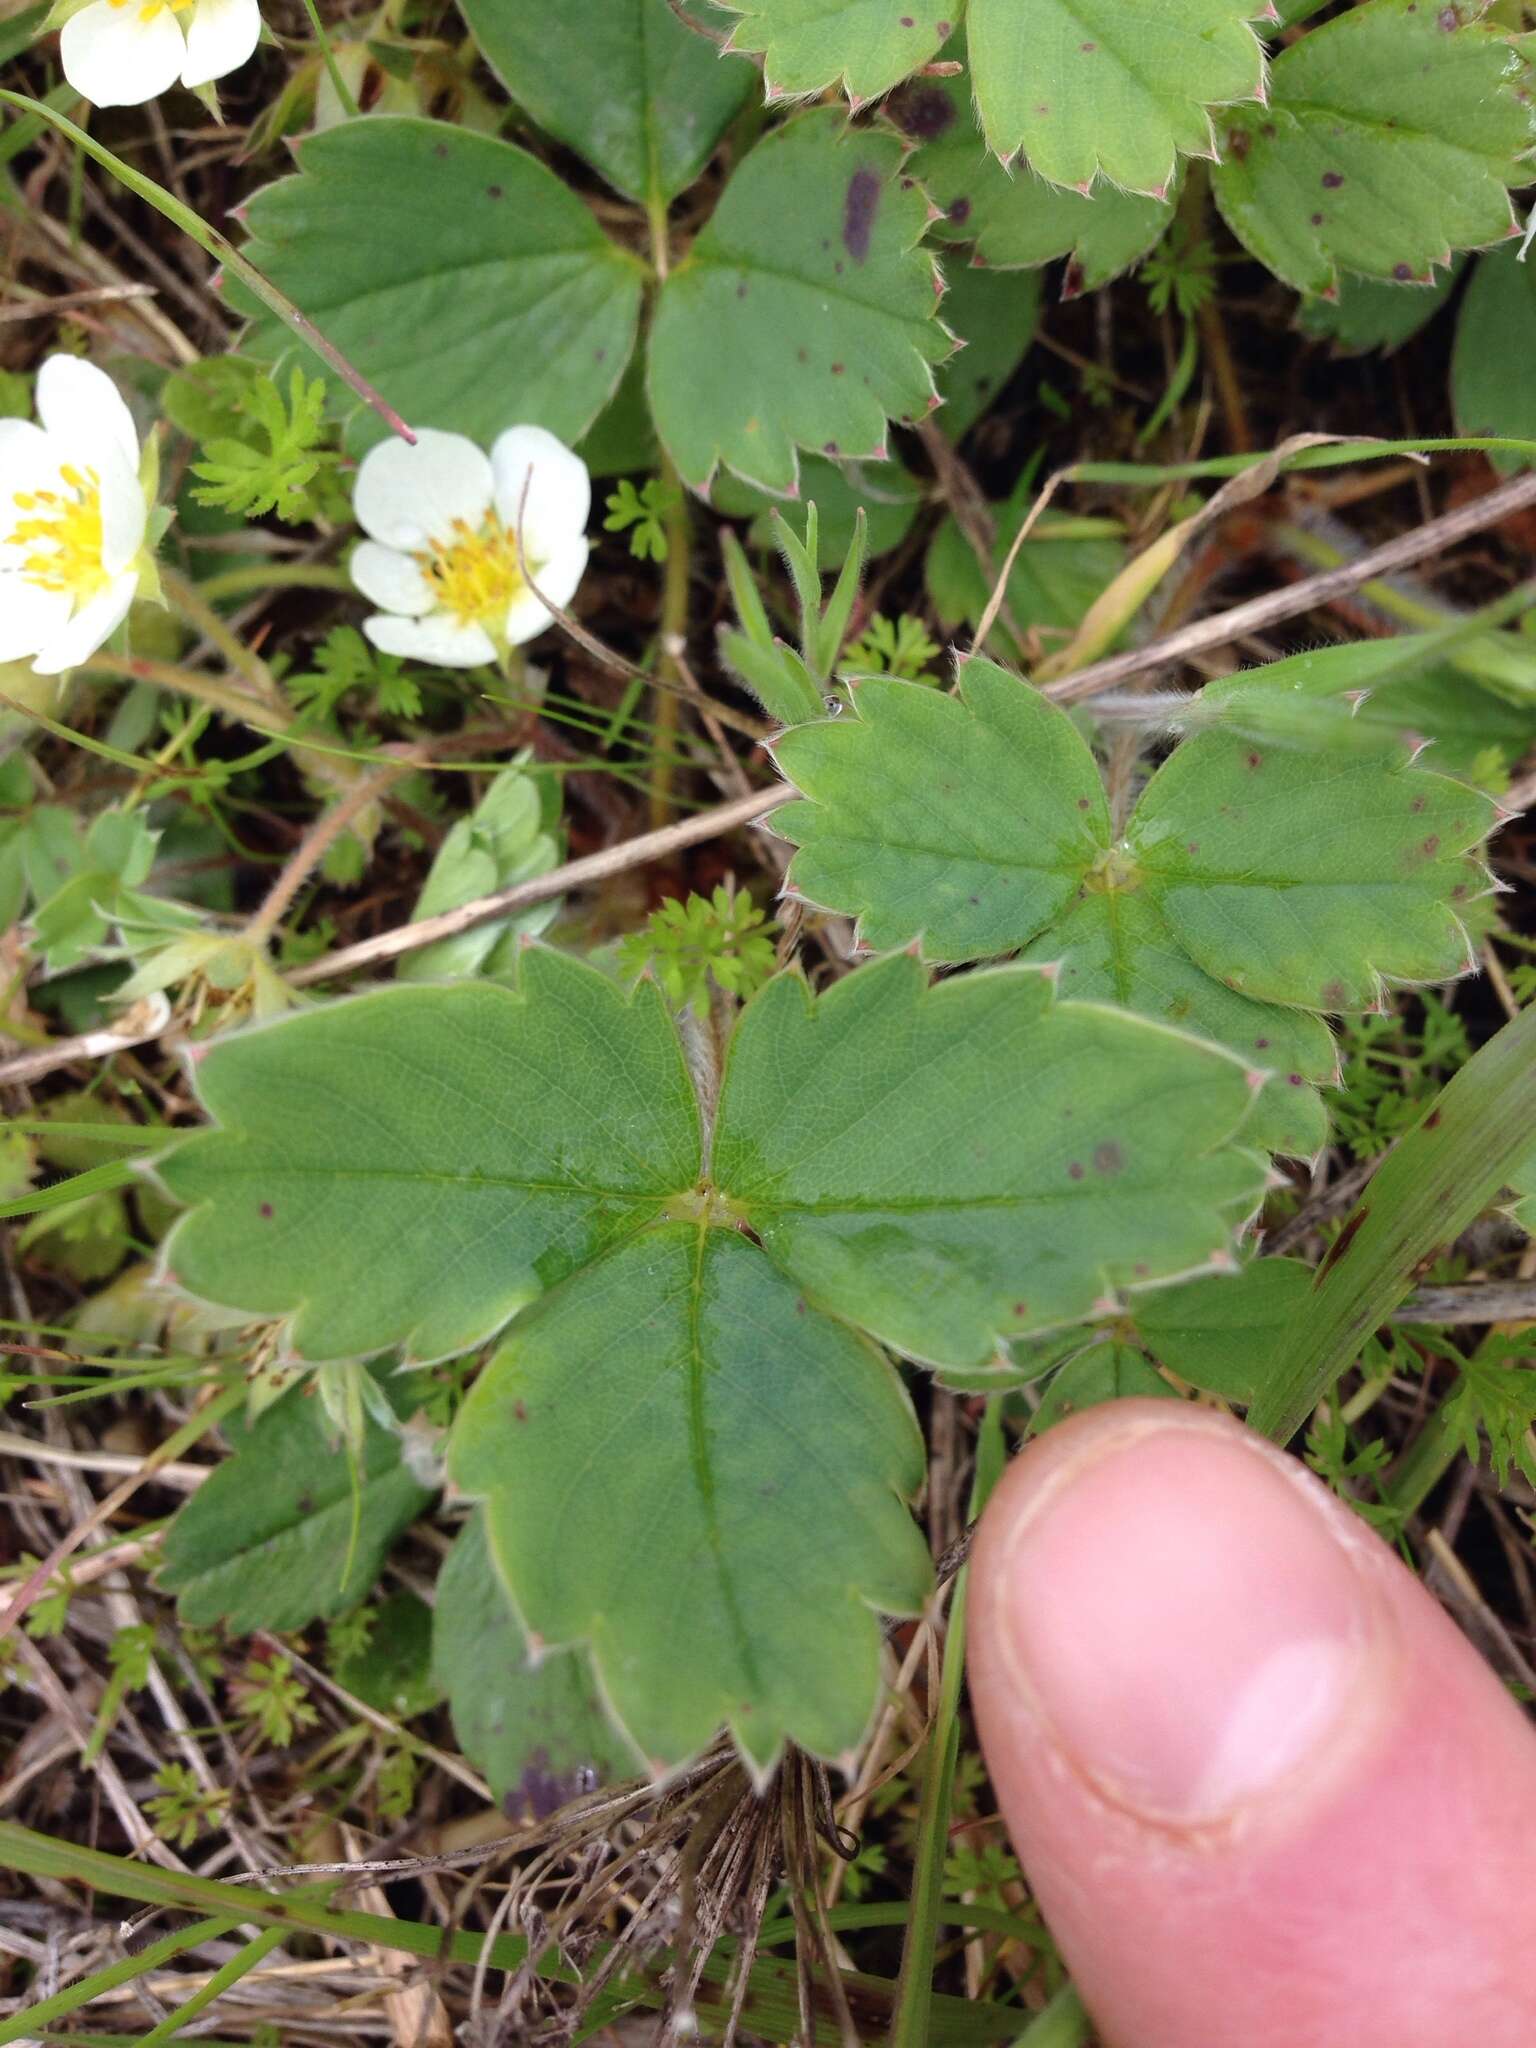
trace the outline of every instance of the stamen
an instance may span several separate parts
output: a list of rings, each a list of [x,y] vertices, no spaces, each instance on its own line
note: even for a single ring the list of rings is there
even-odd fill
[[[475,623],[496,627],[504,622],[511,602],[524,587],[514,534],[493,511],[477,531],[461,518],[452,522],[449,539],[433,541],[415,557],[441,608],[464,624]]]
[[[103,564],[103,528],[100,481],[94,469],[83,474],[71,464],[61,465],[60,481],[68,487],[68,496],[43,488],[13,494],[12,502],[20,512],[37,515],[16,520],[5,540],[7,546],[28,549],[19,567],[23,577],[42,589],[70,596],[79,608],[106,587],[110,580]]]

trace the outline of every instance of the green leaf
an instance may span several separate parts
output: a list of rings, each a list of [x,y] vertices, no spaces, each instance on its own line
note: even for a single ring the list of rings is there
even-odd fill
[[[455,821],[439,847],[412,914],[414,923],[553,869],[561,857],[556,839],[543,829],[543,807],[538,780],[518,763],[498,773],[472,813]],[[404,956],[397,964],[396,978],[411,981],[445,981],[496,970],[505,954],[516,954],[506,941],[518,933],[537,935],[559,914],[557,900],[504,920],[493,920]]]
[[[1031,1422],[1030,1434],[1037,1436],[1067,1416],[1111,1400],[1130,1398],[1177,1398],[1175,1391],[1135,1347],[1113,1341],[1092,1344],[1059,1367],[1052,1377]]]
[[[462,12],[486,60],[508,91],[545,131],[586,158],[616,189],[639,201],[668,201],[689,186],[702,171],[726,126],[756,82],[749,65],[722,61],[709,42],[679,21],[664,0],[563,0],[553,8],[508,5],[505,0],[460,0]]]
[[[1219,715],[1230,728],[1256,740],[1279,739],[1282,724],[1299,709],[1303,734],[1315,745],[1384,752],[1416,751],[1429,741],[1428,767],[1466,776],[1496,749],[1510,766],[1536,739],[1536,701],[1528,690],[1524,702],[1512,702],[1451,667],[1428,634],[1325,647],[1206,685],[1194,705]],[[1502,635],[1489,637],[1518,656],[1521,644]]]
[[[1517,261],[1517,249],[1511,245],[1479,260],[1461,303],[1452,360],[1451,392],[1459,432],[1536,439],[1536,386],[1531,367],[1536,360],[1536,260]],[[1510,472],[1524,466],[1517,456],[1492,454],[1489,458],[1497,468]]]
[[[1312,1269],[1298,1260],[1257,1257],[1233,1274],[1209,1276],[1176,1288],[1153,1290],[1138,1298],[1133,1309],[1137,1330],[1148,1349],[1179,1377],[1202,1390],[1240,1404],[1250,1404],[1258,1394],[1266,1365],[1301,1309],[1313,1281]]]
[[[1521,1199],[1516,1202],[1511,1212],[1515,1220],[1531,1235],[1536,1236],[1536,1154],[1533,1154],[1512,1173],[1510,1184]]]
[[[973,659],[964,666],[958,698],[884,679],[857,685],[851,717],[805,725],[779,739],[777,759],[807,800],[778,811],[774,826],[798,846],[789,882],[815,904],[859,916],[861,936],[878,948],[917,942],[940,962],[992,957],[1028,945],[1034,960],[1058,964],[1064,993],[1120,1003],[1230,1045],[1256,1067],[1275,1070],[1251,1137],[1273,1149],[1310,1153],[1323,1139],[1322,1111],[1306,1084],[1332,1079],[1336,1063],[1330,1036],[1315,1012],[1371,1007],[1385,977],[1431,982],[1465,970],[1468,944],[1457,906],[1483,889],[1481,869],[1464,857],[1492,825],[1492,803],[1463,785],[1390,759],[1264,749],[1239,736],[1212,732],[1185,743],[1155,773],[1117,843],[1092,753],[1065,714],[995,664]]]
[[[487,984],[378,991],[293,1019],[298,1028],[262,1027],[217,1042],[199,1062],[201,1100],[223,1127],[194,1134],[159,1165],[169,1193],[193,1208],[167,1242],[167,1267],[190,1292],[261,1315],[293,1314],[292,1345],[305,1358],[359,1357],[397,1344],[421,1361],[456,1355],[490,1336],[529,1300],[651,1217],[698,1177],[699,1112],[660,993],[644,984],[629,998],[596,970],[538,947],[526,952],[516,990]]]
[[[340,1685],[375,1710],[403,1721],[430,1710],[444,1695],[431,1670],[433,1614],[424,1601],[411,1592],[395,1592],[370,1611],[371,1626],[365,1646],[338,1662],[333,1674]]]
[[[1393,353],[1429,322],[1447,301],[1466,258],[1458,254],[1449,268],[1427,285],[1406,285],[1348,276],[1339,281],[1336,299],[1306,299],[1299,310],[1299,324],[1306,334],[1333,341],[1341,352],[1378,351]]]
[[[742,18],[732,33],[730,48],[764,56],[764,77],[768,98],[815,93],[832,84],[841,84],[855,107],[882,94],[930,60],[950,36],[952,21],[941,18],[930,1],[909,0],[724,0]]]
[[[434,1674],[449,1698],[455,1736],[464,1752],[489,1780],[493,1794],[511,1818],[542,1819],[585,1789],[632,1774],[640,1761],[605,1713],[586,1653],[576,1650],[535,1654],[490,1553],[484,1510],[477,1510],[464,1525],[437,1580],[432,1649]]]
[[[943,307],[945,322],[963,346],[940,370],[936,381],[943,404],[937,422],[950,439],[957,441],[989,408],[1022,361],[1034,337],[1040,310],[1040,282],[1031,275],[964,267],[952,272]]]
[[[606,238],[582,201],[531,155],[496,139],[433,121],[372,116],[311,137],[297,145],[298,172],[262,189],[249,201],[250,259],[287,292],[407,419],[462,432],[486,445],[511,423],[534,422],[574,444],[612,396],[633,346],[641,298],[641,267]],[[294,343],[268,321],[254,330],[248,347],[262,357],[283,360]],[[384,431],[374,416],[358,414],[348,436],[357,450]]]
[[[1222,1149],[1247,1112],[1252,1093],[1240,1062],[1180,1034],[1100,1006],[1054,1003],[1049,978],[1018,967],[954,978],[930,988],[916,959],[901,953],[843,980],[813,1003],[796,977],[780,977],[746,1009],[727,1060],[714,1147],[713,1176],[772,1257],[818,1301],[911,1356],[950,1367],[985,1362],[1002,1337],[1078,1318],[1103,1297],[1200,1266],[1222,1249],[1261,1191],[1261,1163],[1251,1153]],[[937,702],[950,701],[917,685],[863,685],[902,688]]]
[[[728,1720],[747,1755],[765,1765],[786,1736],[833,1756],[857,1742],[878,1688],[878,1607],[910,1612],[924,1597],[928,1560],[901,1502],[922,1479],[921,1446],[900,1383],[867,1336],[949,1364],[985,1362],[1005,1335],[1080,1317],[1115,1293],[1198,1269],[1226,1249],[1263,1188],[1263,1160],[1228,1143],[1252,1099],[1242,1064],[1179,1033],[1103,1008],[1054,1005],[1048,978],[1017,967],[928,986],[917,959],[896,954],[813,999],[798,976],[779,977],[743,1011],[726,1064],[707,1165],[679,1042],[654,994],[629,1002],[596,970],[531,949],[516,992],[484,985],[384,990],[215,1043],[196,1069],[203,1101],[223,1126],[187,1138],[162,1168],[174,1192],[197,1205],[171,1240],[169,1268],[200,1295],[294,1316],[297,1348],[340,1358],[407,1339],[419,1353],[467,1349],[535,1294],[465,1403],[449,1455],[458,1485],[487,1502],[491,1544],[524,1625],[547,1645],[590,1642],[602,1691],[652,1761],[676,1762]]]
[[[1233,111],[1223,122],[1222,160],[1212,177],[1216,199],[1233,232],[1269,268],[1302,292],[1330,294],[1341,271],[1427,285],[1435,265],[1448,265],[1453,250],[1486,246],[1511,233],[1515,221],[1508,188],[1525,178],[1519,159],[1536,138],[1536,117],[1522,64],[1508,36],[1483,24],[1465,0],[1440,8],[1412,0],[1369,0],[1302,36],[1274,63],[1268,109]]]
[[[550,1646],[587,1641],[604,1695],[649,1759],[663,1765],[697,1750],[725,1722],[749,1758],[766,1768],[787,1734],[819,1755],[840,1755],[857,1744],[880,1683],[879,1610],[913,1613],[930,1581],[927,1554],[902,1502],[923,1480],[922,1440],[894,1372],[864,1340],[810,1309],[764,1255],[735,1232],[677,1223],[643,1234],[549,1296],[521,1323],[472,1392],[454,1436],[453,1476],[470,1495],[488,1495],[489,1538],[527,1624]]]
[[[1059,1366],[1050,1388],[1057,1409],[1082,1406],[1130,1392],[1170,1393],[1168,1382],[1151,1370],[1158,1362],[1192,1386],[1242,1405],[1256,1399],[1268,1366],[1292,1319],[1299,1315],[1313,1281],[1313,1270],[1301,1262],[1280,1258],[1257,1258],[1232,1271],[1219,1271],[1178,1285],[1145,1289],[1118,1307],[1111,1322],[1014,1343],[1010,1358],[981,1371],[944,1374],[945,1383],[962,1392],[996,1392],[1027,1385]],[[1129,1361],[1157,1382],[1149,1385]]]
[[[1099,184],[1090,196],[1046,181],[1021,164],[1009,170],[991,154],[975,118],[969,80],[962,78],[924,80],[905,89],[890,102],[889,112],[916,148],[908,169],[919,179],[942,215],[930,232],[941,243],[974,245],[975,261],[993,268],[1034,268],[1060,257],[1070,258],[1063,289],[1067,298],[1098,287],[1139,261],[1159,240],[1172,217],[1172,203]]]
[[[160,1584],[177,1595],[182,1621],[200,1626],[224,1621],[235,1632],[296,1629],[352,1608],[376,1580],[387,1547],[432,1499],[405,1463],[399,1439],[370,1419],[365,1424],[357,1471],[332,1438],[321,1407],[308,1385],[294,1386],[254,1422],[225,1425],[233,1450],[182,1508],[165,1534]],[[403,1413],[410,1383],[381,1376],[379,1384]]]
[[[988,146],[1005,161],[1023,152],[1039,175],[1058,185],[1086,188],[1099,175],[1110,184],[1161,198],[1173,180],[1179,156],[1213,153],[1212,108],[1262,97],[1264,52],[1248,20],[1264,10],[1253,0],[971,0],[968,30],[974,89]]]
[[[918,246],[927,218],[922,193],[900,175],[903,151],[896,137],[869,129],[849,131],[835,109],[816,109],[767,134],[737,170],[711,219],[659,293],[650,347],[648,385],[657,430],[685,481],[703,491],[721,463],[777,496],[796,494],[798,447],[841,459],[885,456],[887,419],[915,420],[936,402],[932,365],[950,353],[951,339],[936,317],[936,273],[932,258]]]

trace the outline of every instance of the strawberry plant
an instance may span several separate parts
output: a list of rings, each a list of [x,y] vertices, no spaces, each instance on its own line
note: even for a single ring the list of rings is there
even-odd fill
[[[6,1487],[18,1534],[0,1553],[11,1872],[49,1877],[47,1955],[20,1914],[0,2038],[43,2037],[137,1973],[58,1919],[64,1881],[206,1916],[156,1939],[157,1972],[207,1941],[238,1942],[168,2016],[160,1976],[142,2028],[165,2039],[299,1928],[431,1965],[345,1996],[424,2040],[485,2030],[488,1972],[505,1975],[502,2032],[584,2038],[641,2005],[704,2037],[919,2047],[1082,2037],[1074,1992],[996,1816],[963,1690],[966,1536],[1013,1447],[1126,1395],[1244,1411],[1378,1529],[1443,1566],[1464,1509],[1491,1517],[1512,1560],[1528,1537],[1536,1155],[1530,814],[1536,795],[1532,186],[1536,186],[1535,12],[1519,0],[923,0],[41,1],[0,11],[0,198],[11,226],[0,353],[0,1181],[8,1244]],[[310,1963],[281,1990],[297,2034],[334,2031],[335,1981]],[[403,1874],[425,1903],[354,1913],[353,1887]],[[1526,1569],[1486,1599],[1522,1642]],[[1455,1513],[1424,1524],[1425,1502],[1459,1463]],[[507,1883],[443,1891],[487,1852]]]

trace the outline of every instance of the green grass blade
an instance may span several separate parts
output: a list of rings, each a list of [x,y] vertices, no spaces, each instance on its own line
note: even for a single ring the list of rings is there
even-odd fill
[[[96,1194],[121,1188],[133,1182],[137,1176],[130,1160],[114,1160],[80,1172],[63,1181],[0,1204],[0,1220],[48,1211]]]
[[[1250,1424],[1282,1444],[1291,1438],[1380,1324],[1410,1291],[1420,1262],[1447,1247],[1496,1195],[1519,1160],[1536,1151],[1536,1009],[1533,1005],[1488,1041],[1452,1079],[1419,1123],[1382,1163],[1318,1271],[1307,1312],[1285,1334],[1248,1417]]]

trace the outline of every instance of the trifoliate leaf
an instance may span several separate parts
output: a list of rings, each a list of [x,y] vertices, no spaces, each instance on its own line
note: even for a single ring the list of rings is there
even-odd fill
[[[1034,268],[1060,257],[1070,258],[1063,287],[1065,297],[1096,288],[1133,265],[1155,245],[1173,216],[1170,202],[1119,190],[1101,181],[1089,195],[1045,181],[1024,164],[1006,168],[989,150],[975,118],[968,77],[915,82],[893,98],[888,111],[917,148],[908,165],[942,213],[930,232],[941,243],[974,245],[975,260],[991,268]]]
[[[632,1773],[640,1761],[604,1712],[586,1653],[576,1650],[535,1655],[490,1553],[483,1510],[477,1510],[461,1530],[437,1580],[431,1663],[437,1682],[448,1694],[456,1739],[468,1758],[486,1775],[496,1799],[512,1819],[541,1820],[581,1792]]]
[[[900,1382],[872,1345],[806,1305],[791,1282],[737,1232],[677,1222],[640,1235],[549,1296],[517,1328],[472,1392],[455,1433],[452,1472],[466,1493],[486,1496],[489,1540],[529,1628],[551,1647],[587,1642],[604,1695],[645,1753],[659,1767],[699,1749],[724,1722],[760,1768],[771,1763],[787,1734],[818,1755],[841,1755],[857,1744],[880,1683],[879,1611],[915,1612],[929,1586],[928,1556],[903,1503],[923,1480],[922,1444]]]
[[[641,299],[640,266],[606,237],[583,202],[533,156],[499,140],[441,122],[371,116],[298,143],[298,172],[260,190],[249,203],[250,256],[408,420],[459,431],[487,445],[514,420],[542,425],[569,443],[577,441],[612,395],[632,349]],[[257,323],[248,348],[265,359],[286,359],[294,340],[268,319]],[[360,449],[385,431],[376,415],[360,411],[349,427],[349,443]],[[507,364],[518,364],[513,410]]]
[[[292,1387],[256,1420],[225,1425],[234,1455],[219,1465],[174,1519],[164,1538],[161,1586],[177,1595],[182,1620],[199,1626],[221,1621],[237,1632],[295,1629],[355,1606],[373,1584],[389,1544],[425,1507],[432,1495],[411,1472],[397,1437],[368,1418],[356,1466],[337,1442],[311,1385]],[[380,1376],[379,1384],[402,1414],[410,1407],[409,1382]]]
[[[685,481],[702,491],[721,463],[775,495],[795,494],[798,447],[839,459],[884,456],[888,419],[916,419],[936,399],[932,367],[950,352],[951,339],[936,316],[936,270],[919,243],[927,218],[921,191],[900,175],[903,151],[896,137],[869,129],[849,131],[837,111],[818,108],[767,134],[737,170],[715,213],[660,292],[650,345],[648,387],[657,428]]]
[[[1536,261],[1519,262],[1514,244],[1479,259],[1461,303],[1452,362],[1451,391],[1460,433],[1536,440],[1536,294]],[[1496,467],[1511,471],[1528,465],[1532,458],[1494,453],[1489,458]]]
[[[953,23],[939,11],[946,0],[806,0],[724,0],[741,18],[732,33],[730,48],[764,56],[764,81],[770,97],[809,94],[838,83],[856,105],[881,95],[930,60],[950,36]]]
[[[1463,0],[1439,8],[1416,0],[1369,0],[1300,37],[1274,64],[1268,108],[1236,110],[1222,121],[1221,162],[1211,178],[1218,205],[1237,236],[1268,267],[1303,293],[1331,293],[1342,270],[1400,282],[1429,283],[1434,266],[1449,264],[1453,250],[1486,246],[1510,234],[1515,221],[1508,188],[1523,180],[1520,158],[1536,140],[1536,108],[1522,80],[1527,68],[1506,36],[1478,20],[1480,9]]]
[[[222,1127],[195,1134],[159,1167],[171,1195],[192,1207],[166,1246],[168,1269],[188,1291],[259,1315],[292,1315],[295,1351],[313,1359],[363,1355],[398,1344],[420,1360],[442,1358],[482,1342],[530,1299],[649,1218],[698,1177],[699,1118],[679,1047],[658,992],[645,984],[629,999],[597,970],[535,947],[525,955],[517,990],[487,984],[377,991],[305,1016],[299,1037],[272,1026],[219,1041],[198,1064],[200,1097]]]
[[[298,1348],[339,1359],[402,1341],[425,1353],[464,1350],[524,1307],[463,1409],[449,1457],[459,1485],[487,1501],[488,1532],[519,1618],[547,1644],[590,1642],[603,1694],[654,1763],[676,1763],[726,1719],[759,1767],[789,1738],[833,1756],[857,1743],[879,1689],[878,1608],[912,1611],[929,1583],[926,1552],[901,1504],[922,1477],[921,1447],[900,1383],[867,1338],[971,1368],[1011,1337],[1210,1263],[1261,1195],[1263,1160],[1232,1142],[1253,1092],[1241,1062],[1181,1034],[1107,1008],[1055,1005],[1048,979],[1020,967],[953,979],[934,989],[908,954],[861,969],[816,999],[796,976],[776,980],[743,1011],[727,1062],[707,1161],[679,1042],[656,999],[627,1000],[597,971],[533,949],[517,987],[392,988],[217,1042],[198,1063],[197,1084],[221,1127],[187,1138],[161,1169],[177,1195],[198,1205],[172,1237],[169,1269],[203,1296],[294,1318]]]
[[[727,1061],[714,1152],[714,1178],[769,1254],[819,1302],[911,1355],[943,1366],[981,1363],[1003,1336],[1074,1319],[1103,1297],[1208,1263],[1257,1199],[1263,1182],[1255,1155],[1222,1149],[1248,1112],[1252,1091],[1241,1063],[1181,1034],[1104,1007],[1054,1003],[1049,978],[1018,967],[954,978],[930,988],[916,959],[900,953],[837,984],[813,1003],[796,977],[778,978],[745,1012]],[[939,701],[938,692],[896,685]]]
[[[861,936],[878,948],[919,941],[929,959],[982,959],[1030,945],[1034,959],[1059,963],[1064,993],[1118,1002],[1229,1044],[1256,1067],[1276,1069],[1252,1135],[1275,1150],[1311,1151],[1322,1138],[1321,1111],[1305,1084],[1330,1079],[1336,1062],[1320,1012],[1371,1007],[1384,979],[1432,982],[1465,970],[1468,944],[1459,908],[1484,887],[1481,869],[1466,856],[1493,823],[1493,805],[1468,787],[1389,758],[1267,749],[1232,733],[1208,732],[1180,747],[1154,775],[1117,841],[1092,754],[1065,714],[993,663],[967,662],[958,698],[884,679],[857,685],[852,716],[800,726],[777,742],[779,766],[808,799],[777,812],[774,826],[798,846],[789,881],[813,903],[859,916]]]
[[[1114,186],[1162,197],[1173,180],[1179,155],[1214,155],[1212,109],[1262,97],[1264,52],[1248,21],[1264,11],[1258,0],[970,0],[968,32],[973,84],[988,145],[1007,160],[1022,152],[1041,176],[1058,185],[1084,188],[1099,175]]]
[[[462,11],[485,59],[509,92],[543,129],[585,157],[614,187],[637,201],[668,201],[692,184],[708,160],[721,134],[757,81],[747,63],[723,61],[707,39],[689,29],[662,0],[563,0],[554,8],[507,5],[504,0],[461,0]],[[707,10],[723,28],[731,17]]]

